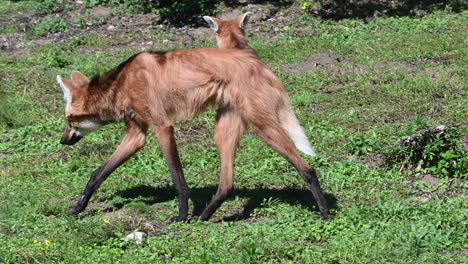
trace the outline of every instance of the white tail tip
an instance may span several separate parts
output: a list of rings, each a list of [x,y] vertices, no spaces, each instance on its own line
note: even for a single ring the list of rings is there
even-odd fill
[[[316,152],[314,151],[305,135],[303,131],[300,132],[302,132],[302,136],[301,134],[294,134],[294,132],[290,134],[291,138],[293,141],[297,149],[304,153],[305,154],[311,156],[317,156]],[[302,131],[302,126],[301,129]]]
[[[296,117],[289,107],[288,111],[284,111],[281,120],[282,125],[288,135],[295,145],[297,149],[306,154],[310,156],[317,156],[316,152],[313,149],[307,137],[304,132],[303,128],[300,125]]]

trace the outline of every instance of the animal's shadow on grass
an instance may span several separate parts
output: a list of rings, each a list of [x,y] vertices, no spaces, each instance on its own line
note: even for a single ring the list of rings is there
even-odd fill
[[[256,188],[242,188],[236,189],[230,193],[227,202],[235,197],[246,198],[248,200],[243,209],[223,219],[225,221],[229,221],[244,220],[250,218],[252,212],[257,208],[261,207],[262,202],[266,199],[272,198],[293,205],[300,205],[311,211],[320,212],[311,192],[305,189],[291,188],[279,189],[273,189],[261,187]],[[145,198],[145,203],[151,205],[172,200],[177,198],[175,190],[171,185],[156,187],[145,185],[141,185],[120,191],[115,194],[123,198],[130,199],[141,197]],[[216,185],[208,187],[191,188],[191,199],[194,205],[192,215],[196,216],[201,214],[201,213],[211,200],[217,189]],[[337,209],[336,199],[332,194],[324,194],[330,209]],[[122,208],[126,203],[115,205]]]

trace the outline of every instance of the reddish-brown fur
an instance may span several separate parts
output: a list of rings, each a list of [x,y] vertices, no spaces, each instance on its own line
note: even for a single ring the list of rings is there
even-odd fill
[[[328,215],[328,208],[314,171],[301,157],[290,139],[281,126],[282,118],[295,118],[291,110],[287,94],[280,81],[254,53],[242,50],[205,48],[193,50],[178,50],[165,53],[154,53],[146,52],[138,54],[112,72],[91,81],[85,76],[77,72],[72,73],[72,80],[62,79],[63,83],[71,90],[71,106],[66,108],[66,115],[71,127],[82,120],[91,120],[102,124],[125,120],[127,127],[127,134],[119,147],[109,160],[93,174],[81,198],[73,208],[74,214],[83,211],[91,196],[111,172],[144,146],[146,138],[146,131],[149,126],[156,135],[169,166],[172,178],[179,195],[179,214],[174,220],[183,222],[187,217],[189,190],[184,177],[175,142],[173,125],[175,120],[190,119],[212,104],[219,107],[214,137],[219,149],[221,161],[221,176],[217,193],[213,200],[201,214],[200,219],[207,220],[222,203],[233,186],[233,169],[236,150],[239,140],[248,125],[259,137],[294,165],[309,186],[318,204],[324,220]],[[67,129],[62,139],[67,145]]]
[[[247,24],[249,19],[252,14],[251,12],[247,12],[230,21],[224,21],[214,17],[205,16],[204,19],[208,22],[210,26],[216,33],[216,37],[217,43],[219,48],[230,49],[239,49],[252,50],[248,44],[246,38],[244,29]]]

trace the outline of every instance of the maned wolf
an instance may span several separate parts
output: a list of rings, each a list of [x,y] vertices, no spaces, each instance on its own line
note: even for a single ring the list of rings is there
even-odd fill
[[[203,17],[205,21],[209,24],[210,28],[216,33],[217,44],[219,48],[230,49],[241,49],[252,50],[247,43],[244,30],[250,18],[254,14],[251,12],[246,12],[235,19],[231,21],[224,21],[214,17],[206,16]]]
[[[89,79],[80,72],[72,71],[70,80],[57,76],[57,80],[63,90],[66,106],[65,111],[68,124],[61,139],[62,144],[73,145],[87,134],[97,130],[105,124],[122,121],[126,122],[126,135],[112,156],[99,168],[94,172],[84,190],[83,194],[71,209],[72,213],[77,214],[84,210],[92,195],[109,175],[113,171],[145,145],[147,131],[149,127],[156,135],[170,171],[179,199],[179,215],[172,218],[172,221],[186,221],[188,213],[188,200],[190,192],[185,180],[175,141],[173,124],[174,120],[191,119],[212,103],[218,107],[214,137],[220,154],[221,164],[221,175],[217,193],[197,219],[208,220],[226,198],[233,185],[233,171],[236,149],[240,138],[248,125],[267,144],[289,161],[298,171],[307,184],[317,202],[322,218],[327,220],[329,211],[315,171],[300,156],[295,147],[308,155],[315,155],[305,134],[293,112],[286,92],[280,81],[265,64],[251,52],[234,49],[203,48],[191,50],[177,50],[166,52],[143,52],[133,56],[113,70],[102,76]]]

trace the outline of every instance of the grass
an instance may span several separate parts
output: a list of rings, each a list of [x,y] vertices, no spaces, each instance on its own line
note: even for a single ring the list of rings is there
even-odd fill
[[[83,217],[70,217],[66,212],[72,201],[79,196],[93,170],[112,154],[122,137],[123,124],[109,125],[71,148],[60,145],[59,138],[65,125],[61,90],[55,82],[56,74],[68,76],[73,68],[89,75],[110,69],[137,51],[127,48],[114,51],[108,48],[118,43],[129,43],[134,39],[158,39],[159,32],[143,36],[133,32],[114,39],[101,39],[95,35],[77,36],[60,45],[48,44],[29,46],[26,54],[16,56],[1,52],[0,63],[0,201],[0,263],[330,263],[463,263],[467,261],[466,198],[455,191],[466,190],[466,174],[457,179],[434,173],[441,183],[434,185],[418,180],[417,171],[400,172],[398,164],[384,166],[372,159],[380,156],[403,134],[423,120],[429,125],[466,123],[467,13],[439,11],[420,18],[380,18],[364,24],[361,20],[323,21],[304,15],[296,25],[314,25],[308,37],[297,38],[288,31],[274,41],[252,40],[251,44],[282,80],[288,90],[296,114],[321,157],[306,159],[319,170],[321,183],[332,206],[333,220],[321,221],[312,197],[292,167],[251,133],[247,133],[241,142],[236,161],[236,191],[209,222],[171,224],[168,219],[177,213],[177,199],[169,178],[169,172],[153,135],[142,151],[113,173],[93,197]],[[213,140],[214,110],[192,120],[177,123],[177,138],[187,180],[194,194],[190,206],[198,213],[210,200],[216,189],[219,170],[218,154]],[[334,53],[351,60],[360,70],[346,72],[314,71],[302,75],[287,73],[283,67],[322,53]],[[125,242],[121,238],[135,230],[142,230],[150,234],[144,245]],[[0,14],[14,13],[21,4],[8,2]],[[184,48],[213,45],[210,40]],[[459,133],[466,138],[466,127],[461,127]],[[92,52],[81,52],[91,47],[98,48]]]

